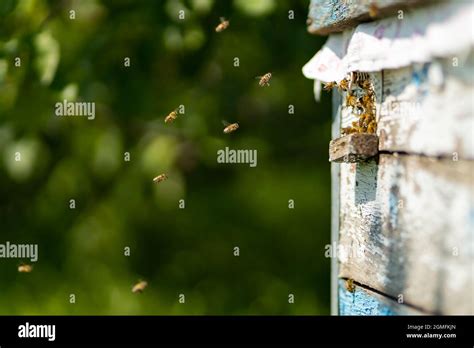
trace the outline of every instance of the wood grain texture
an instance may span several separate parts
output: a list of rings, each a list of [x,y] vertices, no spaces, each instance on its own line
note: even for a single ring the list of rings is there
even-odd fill
[[[313,34],[326,35],[331,33],[338,32],[354,27],[358,24],[373,19],[370,15],[371,6],[375,5],[377,9],[376,19],[396,14],[399,9],[404,10],[411,7],[430,2],[434,2],[437,0],[311,0],[309,8],[308,21],[307,19],[308,31]]]
[[[394,70],[383,70],[383,83],[382,99],[378,106],[378,120],[379,150],[383,151],[412,153],[436,157],[444,157],[474,160],[474,145],[473,141],[474,123],[474,85],[473,80],[474,62],[472,51],[470,57],[458,58],[463,61],[462,66],[453,66],[453,59],[435,60],[431,63],[421,64]]]
[[[339,315],[348,316],[352,315],[365,316],[409,315],[423,315],[424,313],[405,305],[401,304],[394,300],[367,289],[361,287],[356,284],[353,291],[348,291],[346,288],[344,279],[339,279]]]
[[[374,134],[358,133],[354,133],[332,140],[329,147],[329,160],[332,162],[338,162],[351,163],[363,161],[375,156],[378,152],[378,137]]]
[[[336,163],[331,163],[331,245],[337,245],[339,240],[340,198],[340,165]],[[331,282],[330,286],[331,298],[331,315],[338,315],[338,276],[339,270],[338,265],[338,261],[336,257],[331,257]],[[333,139],[340,137],[341,103],[342,99],[340,95],[336,93],[333,93],[332,98],[332,133],[331,135]]]
[[[456,314],[474,314],[473,296],[474,226],[474,162],[433,159],[416,156],[401,156],[381,154],[378,163],[371,161],[365,163],[341,164],[340,183],[340,247],[343,252],[339,252],[340,268],[340,277],[349,278],[394,298],[402,295],[405,302],[420,308],[429,313]]]

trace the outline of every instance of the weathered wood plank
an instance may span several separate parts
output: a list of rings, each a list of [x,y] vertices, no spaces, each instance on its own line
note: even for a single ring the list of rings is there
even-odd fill
[[[354,285],[354,289],[350,292],[346,287],[346,283],[344,279],[339,279],[339,315],[348,316],[352,315],[365,316],[376,316],[381,315],[385,316],[390,315],[421,315],[426,314],[402,304],[401,304],[394,300],[381,295],[377,293],[361,287],[357,285]]]
[[[340,277],[354,279],[358,282],[395,298],[402,296],[405,303],[411,304],[430,313],[455,314],[474,314],[472,295],[474,291],[473,277],[474,243],[474,162],[443,159],[438,160],[416,156],[401,156],[381,154],[378,165],[375,161],[352,164],[341,164],[340,199],[341,210],[340,231]]]
[[[331,245],[335,245],[339,242],[340,196],[340,165],[336,163],[331,163]],[[331,315],[338,315],[338,275],[339,271],[338,266],[338,261],[336,257],[332,257],[331,260],[331,308]],[[334,93],[332,97],[332,139],[340,137],[341,104],[342,99],[339,94]]]
[[[341,162],[350,163],[363,161],[375,156],[378,152],[378,137],[374,134],[358,133],[354,133],[332,140],[329,147],[329,161],[341,163]]]
[[[385,70],[381,73],[369,73],[375,92],[375,102],[377,113],[377,134],[379,138],[379,151],[395,152],[460,159],[474,159],[474,139],[473,135],[474,127],[474,74],[474,52],[469,56],[459,57],[463,65],[453,66],[453,59],[438,59],[426,64],[419,64],[399,69]],[[343,107],[341,113],[341,127],[349,127],[357,118],[353,113],[352,107],[343,102]],[[348,93],[344,92],[344,102]]]
[[[464,66],[461,62],[466,55],[474,46],[474,37],[469,29],[474,21],[474,3],[469,0],[445,1],[432,3],[419,9],[407,11],[400,15],[388,17],[377,21],[362,23],[353,29],[330,35],[325,45],[303,66],[303,74],[308,78],[326,82],[342,80],[347,74],[354,71],[369,72],[381,71],[385,69],[397,69],[420,63],[428,63],[438,58],[445,58],[449,59],[457,57],[459,61],[459,67]]]
[[[351,28],[362,22],[375,18],[380,18],[396,14],[400,10],[404,10],[411,7],[430,2],[434,2],[437,0],[329,0],[311,0],[309,10],[307,23],[309,32],[314,34],[325,35]]]
[[[464,159],[474,159],[473,133],[474,129],[474,84],[473,80],[474,60],[471,52],[471,59],[465,56],[463,66],[453,66],[453,59],[436,60],[431,63],[416,65],[405,68],[393,70],[384,70],[383,75],[383,89],[381,102],[378,106],[378,120],[379,150],[384,151],[395,151],[439,157],[444,157]]]

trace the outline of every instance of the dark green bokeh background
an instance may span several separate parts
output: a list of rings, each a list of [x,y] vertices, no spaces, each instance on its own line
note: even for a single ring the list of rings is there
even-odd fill
[[[330,135],[330,112],[328,95],[319,103],[314,102],[312,82],[302,77],[301,68],[320,47],[324,39],[308,35],[305,24],[308,1],[245,0],[221,1],[83,0],[79,1],[1,0],[0,9],[0,243],[38,243],[39,259],[30,275],[17,273],[18,259],[0,259],[0,314],[329,314],[329,260],[324,257],[324,247],[330,240],[330,181],[327,151]],[[53,104],[64,99],[96,102],[96,119],[88,120],[84,117],[55,117]],[[216,151],[226,147],[258,150],[258,166],[218,164]],[[187,112],[170,125],[163,122],[165,116],[182,103]],[[274,75],[269,88],[260,88],[255,77],[271,70]],[[241,128],[231,135],[223,135],[221,121],[239,122]],[[132,294],[131,286],[140,278],[150,282],[144,294]],[[231,20],[229,29],[220,34],[214,31],[221,15]],[[164,171],[170,179],[156,186],[151,178]],[[185,9],[186,20],[178,20],[178,10]],[[177,303],[180,292],[186,295],[186,304]],[[124,57],[131,57],[131,68],[124,67]],[[76,209],[69,209],[69,199],[76,199]],[[185,199],[186,209],[178,209],[179,199]],[[233,247],[240,246],[240,257],[233,256]],[[69,294],[76,294],[76,304],[69,304]],[[295,20],[288,19],[288,10],[295,10]],[[288,199],[295,200],[295,209],[288,209]],[[123,256],[126,246],[131,247],[131,257]],[[76,20],[68,18],[71,8],[76,11]],[[295,296],[295,304],[288,304],[289,293]],[[288,114],[288,105],[294,105],[295,115]],[[124,161],[124,152],[130,152],[131,162]],[[21,67],[15,67],[15,57],[21,57]],[[234,67],[234,56],[240,59],[240,67]],[[21,161],[15,161],[15,152],[21,152]]]

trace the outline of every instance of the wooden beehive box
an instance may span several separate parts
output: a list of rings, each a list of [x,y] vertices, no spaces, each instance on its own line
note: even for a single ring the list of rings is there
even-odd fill
[[[350,74],[367,73],[373,89],[377,127],[374,135],[356,133],[341,137],[341,129],[359,121],[356,110],[347,101],[348,92],[333,88],[333,125],[330,155],[332,170],[332,245],[337,247],[338,257],[332,259],[332,313],[344,315],[449,314],[474,314],[474,161],[474,40],[472,26],[474,22],[474,5],[473,1],[325,0],[312,0],[309,7],[308,30],[314,34],[329,35],[327,43],[303,68],[304,75],[315,80],[316,100],[323,82],[340,81]]]

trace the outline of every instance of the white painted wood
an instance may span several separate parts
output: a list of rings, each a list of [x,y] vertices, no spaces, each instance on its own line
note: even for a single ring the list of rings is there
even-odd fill
[[[473,279],[474,245],[474,162],[468,161],[437,160],[424,157],[381,155],[379,165],[375,162],[351,164],[341,164],[340,183],[340,262],[340,276],[354,279],[358,282],[395,298],[402,295],[405,302],[416,306],[430,313],[455,314],[474,314],[473,296],[474,290]]]
[[[393,70],[383,70],[383,95],[381,103],[377,105],[378,120],[379,150],[392,152],[397,151],[430,156],[466,159],[474,159],[474,86],[473,82],[474,72],[474,66],[473,59],[466,60],[462,66],[453,66],[452,58],[442,60],[435,60],[431,63]]]
[[[340,196],[340,165],[337,163],[331,163],[331,245],[335,245],[339,242]],[[338,315],[338,275],[339,271],[338,266],[338,261],[336,257],[331,257],[331,282],[330,286],[331,296],[331,315]],[[340,126],[341,96],[335,93],[334,93],[332,97],[333,110],[332,133],[332,138],[334,139],[340,137]]]
[[[340,0],[335,0],[331,1],[323,0],[311,0],[309,8],[308,21],[308,30],[310,33],[324,35],[344,30],[356,25],[362,21],[366,21],[372,17],[378,18],[389,15],[395,15],[399,9],[406,10],[408,6],[412,6],[422,3],[426,4],[434,0]]]
[[[343,279],[339,279],[339,315],[374,316],[401,315],[427,315],[425,313],[406,305],[398,303],[398,300],[392,299],[378,293],[362,287],[356,284],[353,285],[354,288],[350,291],[346,288],[346,281]]]
[[[390,17],[379,21],[364,23],[337,34],[332,34],[324,46],[303,68],[303,73],[307,78],[319,80],[324,82],[339,81],[352,71],[371,72],[405,67],[417,63],[427,63],[436,58],[451,58],[455,56],[464,56],[474,48],[474,34],[472,30],[472,24],[474,20],[474,2],[463,0],[438,2],[434,5],[404,12],[402,20],[397,16]],[[346,7],[356,7],[352,5]]]

